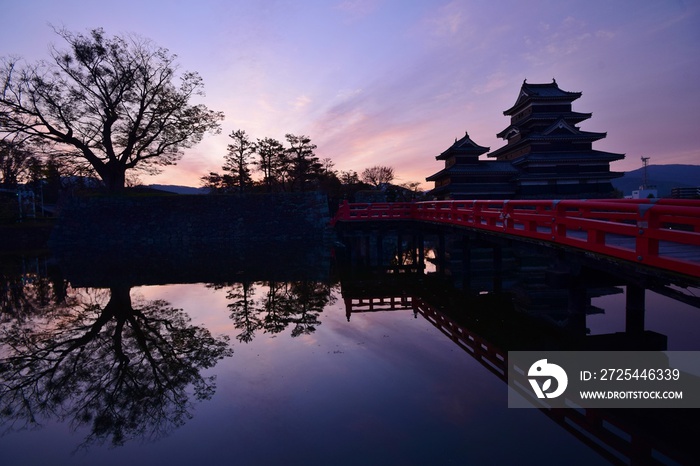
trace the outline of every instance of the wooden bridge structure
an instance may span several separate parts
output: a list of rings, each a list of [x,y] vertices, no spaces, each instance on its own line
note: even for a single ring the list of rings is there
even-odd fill
[[[384,203],[343,203],[332,220],[332,224],[367,222],[408,221],[444,225],[502,235],[580,250],[599,256],[613,258],[642,266],[688,277],[696,280],[700,278],[700,200],[653,199],[637,200],[464,200]]]

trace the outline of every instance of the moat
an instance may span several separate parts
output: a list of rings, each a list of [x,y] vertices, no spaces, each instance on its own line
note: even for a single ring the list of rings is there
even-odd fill
[[[640,349],[650,346],[667,350],[699,350],[697,330],[700,319],[697,288],[673,285],[646,292],[643,329],[629,329],[626,310],[626,287],[590,271],[582,276],[598,278],[573,288],[552,273],[551,257],[519,247],[500,251],[497,271],[487,247],[472,251],[473,264],[483,264],[468,277],[451,265],[436,264],[438,242],[428,239],[420,252],[409,239],[384,244],[385,264],[342,237],[331,251],[319,246],[286,257],[284,251],[250,251],[246,256],[179,252],[171,257],[102,255],[97,259],[75,253],[61,257],[2,257],[2,307],[0,445],[4,464],[259,464],[605,464],[628,461],[596,432],[577,429],[536,409],[508,409],[507,384],[427,317],[429,312],[503,350],[603,341]],[[648,440],[650,458],[673,465],[698,452],[687,431],[691,410],[617,410],[605,431],[623,441],[641,432]]]

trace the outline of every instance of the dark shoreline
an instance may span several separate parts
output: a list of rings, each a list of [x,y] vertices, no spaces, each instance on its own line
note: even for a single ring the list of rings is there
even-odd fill
[[[48,243],[55,225],[55,221],[50,218],[45,220],[31,220],[21,223],[0,225],[0,253],[4,254],[21,253],[25,252],[30,253],[45,252],[49,250]]]

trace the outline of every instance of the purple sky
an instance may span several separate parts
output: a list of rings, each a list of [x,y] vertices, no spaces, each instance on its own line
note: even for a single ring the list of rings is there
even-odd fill
[[[48,24],[82,32],[101,26],[110,34],[136,33],[177,54],[182,70],[198,71],[205,80],[205,104],[226,114],[220,136],[206,136],[202,143],[186,152],[179,164],[154,177],[141,176],[143,181],[198,186],[200,175],[220,170],[231,130],[243,129],[253,138],[273,137],[283,141],[285,133],[306,134],[318,145],[317,156],[334,160],[336,170],[358,170],[379,164],[394,166],[398,182],[421,181],[443,167],[434,158],[467,130],[474,141],[495,150],[504,144],[495,135],[510,123],[502,112],[514,104],[524,78],[533,83],[557,81],[562,90],[583,92],[573,110],[593,113],[593,117],[580,125],[583,130],[607,132],[608,138],[593,144],[596,149],[627,154],[625,160],[612,164],[612,170],[625,171],[641,167],[640,156],[651,157],[651,164],[700,163],[698,116],[700,109],[700,2],[688,0],[491,1],[327,0],[251,1],[217,0],[182,1],[152,0],[99,2],[56,0],[4,1],[0,23],[0,56],[19,55],[32,60],[46,57],[49,43],[61,44]]]

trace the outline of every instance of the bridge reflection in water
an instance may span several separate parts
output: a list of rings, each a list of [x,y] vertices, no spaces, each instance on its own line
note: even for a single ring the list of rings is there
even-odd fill
[[[700,300],[686,289],[698,286],[696,282],[622,267],[617,263],[598,260],[589,256],[488,235],[484,233],[397,223],[376,222],[360,224],[345,224],[338,231],[341,246],[336,251],[341,265],[341,292],[348,321],[357,313],[397,311],[411,312],[426,319],[498,378],[507,383],[508,350],[667,350],[667,336],[645,328],[645,290],[651,290],[700,308]],[[692,411],[680,409],[562,409],[540,408],[544,414],[614,464],[695,464],[700,453],[694,434]],[[625,331],[592,335],[587,326],[587,316],[606,312],[592,304],[592,298],[624,293],[625,297]]]

